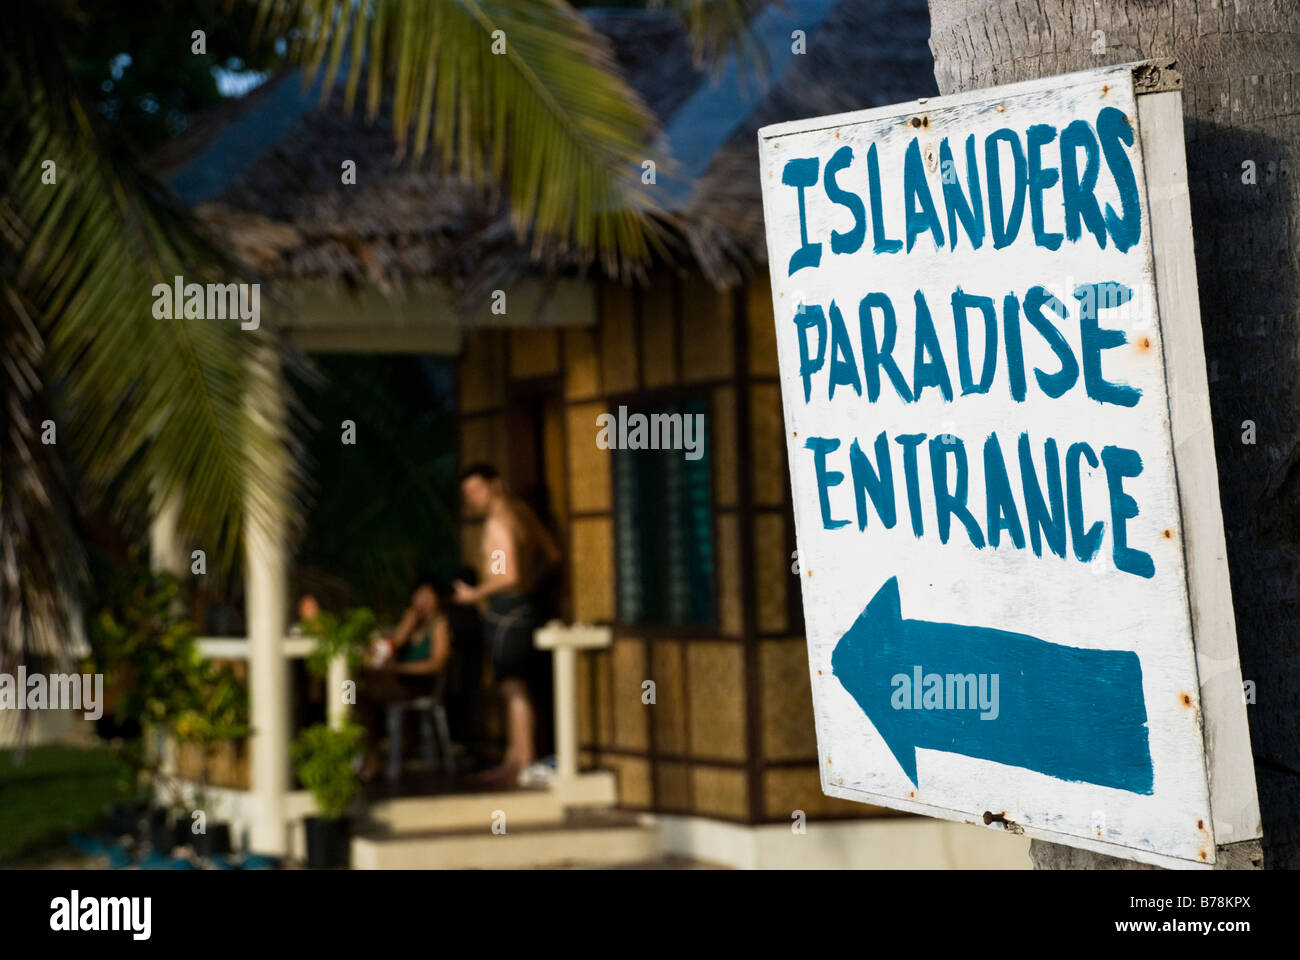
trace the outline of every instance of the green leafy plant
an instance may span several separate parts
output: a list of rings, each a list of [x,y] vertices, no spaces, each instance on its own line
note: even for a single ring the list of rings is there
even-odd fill
[[[202,660],[198,667],[193,705],[182,711],[176,719],[174,729],[177,740],[183,744],[193,744],[199,749],[201,762],[199,787],[195,802],[201,809],[207,807],[211,760],[217,747],[221,742],[248,737],[248,690],[229,665]]]
[[[291,756],[295,772],[302,783],[312,794],[320,817],[327,819],[340,819],[360,788],[360,779],[356,769],[361,753],[365,730],[358,725],[348,722],[338,729],[334,729],[324,723],[305,728],[292,744]]]
[[[194,702],[194,675],[199,663],[195,627],[177,614],[180,589],[171,579],[155,576],[141,565],[124,574],[115,588],[111,606],[101,611],[91,625],[92,665],[119,694],[114,715],[119,724],[134,721],[140,728],[140,738],[131,738],[119,746],[118,756],[137,791],[149,792],[159,760],[158,751],[148,747],[149,734],[165,733]]]
[[[349,669],[354,671],[364,665],[375,624],[375,616],[369,608],[357,608],[347,612],[342,617],[322,611],[300,623],[303,633],[317,638],[317,646],[306,660],[309,671],[318,677],[326,674],[330,660],[341,654],[347,658]]]
[[[135,790],[150,789],[161,757],[148,741],[171,736],[181,743],[197,743],[204,755],[204,788],[211,753],[218,742],[248,735],[248,702],[246,689],[229,665],[217,665],[203,658],[198,648],[196,626],[179,615],[180,588],[173,578],[156,574],[139,564],[128,568],[113,589],[111,604],[92,622],[92,669],[105,674],[106,682],[119,692],[114,719],[137,722],[143,736],[127,740],[118,747],[118,755]]]
[[[195,626],[173,612],[179,597],[179,589],[174,582],[160,577],[138,577],[119,611],[105,610],[100,613],[92,631],[97,664],[104,670],[109,681],[123,680],[123,694],[118,705],[118,719],[135,718],[144,723],[167,726],[194,704],[194,678],[200,662]]]

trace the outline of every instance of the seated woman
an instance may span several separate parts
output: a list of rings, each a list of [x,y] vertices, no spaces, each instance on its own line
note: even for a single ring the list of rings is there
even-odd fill
[[[451,652],[451,633],[444,605],[445,591],[431,578],[422,578],[413,591],[411,601],[390,638],[392,653],[373,667],[362,672],[358,679],[357,719],[367,728],[367,751],[361,774],[364,780],[372,780],[382,766],[378,747],[382,709],[390,703],[416,699],[432,692],[434,681],[446,666]]]

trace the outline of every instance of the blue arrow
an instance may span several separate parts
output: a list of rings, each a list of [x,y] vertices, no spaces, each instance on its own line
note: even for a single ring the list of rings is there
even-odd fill
[[[917,787],[916,748],[934,749],[1028,769],[1064,780],[1090,783],[1142,794],[1153,794],[1153,777],[1140,663],[1135,652],[1076,648],[1054,644],[1027,635],[988,628],[902,618],[897,577],[886,582],[838,642],[831,657],[832,672],[865,713],[911,781]],[[978,697],[959,697],[970,688],[948,677],[985,678],[985,692],[997,691],[995,708],[981,708]],[[934,674],[943,683],[922,682],[930,697],[913,690],[916,679]]]

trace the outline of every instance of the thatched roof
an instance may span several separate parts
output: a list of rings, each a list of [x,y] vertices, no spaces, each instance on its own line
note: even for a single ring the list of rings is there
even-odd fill
[[[417,165],[396,156],[390,118],[383,112],[373,123],[365,120],[361,109],[345,114],[340,91],[325,109],[316,109],[320,89],[305,90],[298,71],[271,80],[241,100],[225,105],[203,119],[155,159],[159,170],[231,253],[266,278],[337,278],[351,285],[373,285],[385,291],[408,277],[470,275],[474,262],[488,262],[493,248],[500,247],[521,258],[498,203],[483,189],[438,173],[430,160]],[[357,185],[343,185],[341,163],[352,159],[357,165]]]
[[[463,285],[496,286],[538,266],[508,226],[501,197],[440,173],[432,160],[416,165],[396,157],[387,116],[368,124],[360,109],[348,117],[337,102],[317,110],[318,91],[304,90],[298,73],[279,77],[202,119],[157,158],[158,170],[240,260],[265,277],[330,278],[387,289],[411,277],[441,276]],[[679,19],[665,11],[603,10],[586,12],[594,27],[608,38],[620,68],[660,121],[680,175],[665,183],[677,263],[694,261],[718,286],[730,285],[766,260],[755,130],[768,123],[873,106],[935,94],[925,0],[786,0],[760,13],[754,33],[767,47],[762,76],[697,69]],[[340,160],[354,159],[359,170],[356,187],[340,184]],[[791,25],[806,31],[806,54],[791,53]],[[547,265],[551,269],[577,266],[560,258]]]

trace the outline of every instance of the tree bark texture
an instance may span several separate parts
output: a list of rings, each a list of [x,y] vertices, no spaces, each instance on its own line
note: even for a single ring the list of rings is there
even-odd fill
[[[1295,0],[929,0],[936,81],[944,94],[1133,61],[1172,57],[1183,78],[1185,133],[1200,299],[1220,486],[1243,678],[1254,685],[1255,702],[1247,708],[1263,824],[1263,864],[1270,868],[1300,868],[1300,509],[1300,264],[1300,202],[1295,175],[1300,164],[1300,3]],[[1035,841],[1033,854],[1037,868],[1116,866],[1112,859]],[[1241,867],[1258,861],[1241,851],[1224,851],[1221,858]],[[1249,442],[1247,421],[1254,423],[1255,443]]]

